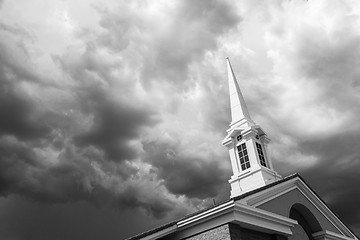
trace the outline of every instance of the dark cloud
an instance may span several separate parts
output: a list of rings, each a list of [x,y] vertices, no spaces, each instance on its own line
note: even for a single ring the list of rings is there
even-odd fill
[[[141,198],[142,193],[139,193],[140,189],[138,189],[135,187],[131,187],[126,189],[124,193],[121,201],[128,206],[132,207],[132,208],[136,209],[140,208],[145,210],[147,214],[152,216],[158,219],[164,218],[166,215],[174,209],[174,204],[171,200],[164,198],[166,199],[152,198]]]
[[[151,164],[158,178],[159,178],[171,193],[178,195],[184,195],[190,198],[198,198],[203,199],[216,197],[218,194],[222,193],[222,190],[227,187],[226,183],[230,173],[221,167],[221,166],[218,162],[218,156],[214,155],[206,159],[203,159],[199,157],[187,156],[181,154],[177,146],[178,145],[158,142],[148,142],[144,143],[144,159]]]
[[[113,73],[118,67],[111,62],[103,62],[97,58],[102,54],[97,45],[91,42],[83,52],[71,49],[62,56],[52,55],[53,59],[63,71],[65,84],[50,87],[42,81],[37,81],[40,77],[28,68],[23,66],[15,56],[12,59],[14,52],[0,52],[0,59],[3,63],[1,67],[0,98],[0,111],[3,116],[0,121],[0,196],[10,196],[16,194],[43,204],[51,206],[55,204],[75,204],[81,200],[98,207],[106,205],[125,211],[129,208],[137,212],[140,208],[146,215],[157,218],[163,218],[170,212],[174,211],[174,202],[159,194],[149,194],[144,197],[144,189],[139,188],[133,181],[142,181],[143,176],[137,174],[139,169],[126,161],[137,159],[139,150],[131,142],[139,139],[144,129],[155,126],[159,121],[157,115],[148,103],[140,101],[132,94],[133,86],[132,79],[116,78]],[[32,82],[31,86],[40,90],[40,95],[48,91],[54,92],[53,97],[67,104],[59,105],[52,99],[36,99],[18,86],[27,81]],[[120,87],[122,91],[114,96],[111,89]],[[19,51],[26,55],[27,49],[24,45]],[[61,95],[65,92],[71,93]]]
[[[137,155],[137,151],[130,145],[130,141],[134,140],[139,138],[142,130],[146,127],[152,127],[160,121],[157,114],[150,104],[140,100],[133,94],[135,84],[134,79],[128,76],[116,76],[112,73],[118,71],[119,66],[111,62],[104,62],[100,61],[99,56],[101,56],[101,46],[94,42],[87,42],[87,46],[83,51],[71,50],[61,56],[53,56],[54,61],[74,80],[79,83],[71,89],[74,93],[75,99],[74,105],[81,114],[86,118],[91,118],[91,126],[79,133],[74,138],[74,142],[78,147],[95,146],[105,152],[107,158],[114,161],[122,161],[134,159]],[[112,93],[113,88],[119,90],[119,92]]]
[[[360,132],[349,132],[345,130],[340,132],[330,138],[308,139],[301,143],[300,148],[307,154],[311,154],[318,156],[319,160],[313,168],[302,170],[305,179],[312,183],[311,185],[316,191],[345,222],[359,230],[360,210],[353,208],[354,204],[360,201],[360,190],[358,186],[360,179],[358,172],[360,168],[360,151],[358,147],[357,140],[360,136]],[[323,181],[317,181],[317,179],[323,179]]]
[[[10,84],[7,84],[0,80],[0,115],[2,116],[0,119],[0,134],[7,134],[16,136],[22,139],[37,139],[46,136],[50,130],[46,123],[42,121],[40,117],[35,114],[36,110],[34,104],[31,100],[20,96],[14,92],[14,90]]]
[[[52,239],[56,240],[67,239],[86,239],[90,240],[107,239],[124,239],[147,229],[163,223],[167,220],[160,221],[149,217],[132,208],[131,211],[123,210],[109,206],[96,207],[93,205],[83,201],[70,204],[68,203],[64,204],[44,205],[34,201],[30,201],[17,195],[13,195],[6,198],[0,198],[0,212],[1,210],[0,222],[2,226],[0,233],[3,239],[17,239],[21,240],[46,239]]]
[[[34,151],[30,144],[18,142],[15,138],[7,137],[2,137],[0,143],[1,152],[0,157],[1,195],[7,195],[12,193],[16,193],[28,196],[39,201],[49,202],[68,201],[86,197],[79,197],[84,190],[81,189],[82,178],[87,175],[83,173],[89,170],[84,166],[75,166],[79,163],[72,163],[72,165],[64,163],[58,165],[52,166],[48,159],[41,159],[39,155]]]
[[[0,142],[1,156],[0,154],[1,174],[1,182],[0,191],[1,195],[7,194],[13,191],[17,191],[22,190],[20,184],[16,184],[21,182],[26,190],[26,181],[20,181],[18,180],[26,178],[24,170],[27,166],[39,167],[39,163],[36,158],[36,156],[33,151],[24,145],[16,144],[15,138],[6,138],[2,137]]]
[[[298,36],[294,43],[295,47],[293,51],[288,53],[290,59],[293,63],[293,67],[303,80],[311,83],[314,87],[318,88],[319,93],[314,101],[320,101],[329,108],[334,109],[340,114],[345,114],[352,110],[356,116],[360,109],[358,104],[360,91],[359,87],[360,79],[360,72],[357,67],[360,63],[360,37],[357,32],[357,26],[353,24],[356,18],[350,15],[348,16],[342,16],[341,20],[338,19],[334,21],[332,30],[328,33],[326,28],[320,27],[303,27],[297,32]],[[349,22],[347,26],[343,26],[343,22]]]
[[[98,147],[104,150],[108,158],[115,161],[122,161],[132,159],[136,157],[136,150],[131,147],[129,143],[132,140],[138,138],[144,126],[148,126],[149,127],[154,125],[156,121],[152,112],[146,109],[140,107],[136,108],[122,105],[116,105],[105,101],[103,102],[99,102],[94,108],[94,120],[90,130],[87,132],[76,137],[75,140],[76,144],[80,146],[93,145]]]
[[[45,124],[38,121],[39,117],[34,114],[35,110],[34,103],[32,99],[23,94],[18,89],[18,83],[23,80],[31,79],[34,75],[29,72],[27,68],[20,65],[14,57],[12,52],[8,48],[7,44],[0,40],[0,115],[2,116],[0,120],[0,134],[8,134],[23,138],[32,139],[41,137],[48,133],[49,131]],[[26,59],[28,59],[26,51],[22,48],[17,47],[13,50],[16,51]],[[2,31],[0,33],[3,36],[7,34]],[[4,38],[9,40],[7,35]],[[1,30],[4,30],[3,26]]]
[[[133,181],[138,182],[142,181],[140,176],[135,175],[138,171],[133,167],[125,163],[119,164],[120,163],[105,162],[100,153],[94,149],[78,149],[72,146],[68,146],[56,159],[50,159],[42,158],[27,144],[20,143],[13,138],[0,138],[0,196],[9,196],[13,194],[17,194],[44,204],[50,204],[67,203],[72,204],[80,201],[84,201],[99,207],[106,205],[122,209],[143,209],[147,215],[157,218],[163,218],[170,212],[174,210],[174,204],[172,200],[166,199],[163,195],[149,193],[144,195],[144,189],[131,182]],[[128,178],[134,176],[129,180]]]
[[[240,8],[226,2],[213,0],[202,1],[180,1],[176,4],[160,3],[153,5],[139,1],[116,3],[117,8],[107,8],[105,4],[96,6],[101,21],[82,28],[82,17],[87,18],[85,11],[74,18],[72,1],[56,6],[55,20],[46,17],[46,25],[31,19],[31,26],[2,20],[0,26],[0,210],[0,237],[7,239],[106,239],[127,237],[177,216],[181,216],[197,207],[201,208],[208,198],[228,199],[229,191],[230,163],[228,155],[215,147],[219,145],[230,120],[225,65],[219,66],[218,59],[226,57],[225,50],[241,59],[241,68],[234,67],[240,75],[240,83],[254,120],[272,133],[276,151],[303,155],[306,162],[308,156],[315,156],[315,163],[298,167],[284,154],[274,161],[283,174],[299,170],[306,180],[346,222],[359,229],[359,211],[353,209],[359,200],[356,186],[359,155],[356,144],[359,134],[353,117],[359,114],[358,97],[360,87],[358,65],[359,42],[352,24],[339,24],[332,29],[339,29],[346,25],[345,30],[332,35],[318,29],[294,28],[290,19],[273,18],[272,14],[282,15],[292,3],[276,4],[270,13],[271,4],[257,8],[239,15],[248,6],[240,4]],[[341,112],[347,116],[339,122],[339,129],[330,129],[323,137],[315,130],[306,128],[318,118],[310,118],[303,104],[314,109],[319,103],[326,109],[335,110],[335,121]],[[67,39],[71,45],[57,48],[56,43],[43,46],[53,34],[55,27],[60,40]],[[267,54],[275,64],[263,67],[262,62],[251,65],[251,61]],[[316,87],[311,99],[303,100],[312,89],[304,89],[301,83]],[[279,22],[270,29],[261,23],[263,19]],[[306,124],[297,124],[299,115],[292,117],[298,106],[302,112],[300,117]],[[272,69],[265,78],[258,69]],[[305,92],[304,96],[296,95],[297,88]],[[168,139],[172,133],[182,141]],[[294,15],[288,13],[294,21],[300,20]],[[286,35],[295,36],[287,42]],[[350,15],[346,22],[354,21]],[[24,11],[22,20],[28,17]],[[247,18],[241,26],[242,17]],[[49,65],[51,70],[44,71]]]
[[[36,84],[40,79],[36,71],[30,68],[34,66],[31,60],[31,56],[23,40],[30,40],[30,35],[23,28],[16,26],[15,27],[1,23],[0,26],[0,36],[4,37],[0,41],[0,115],[2,116],[0,120],[0,135],[11,135],[20,139],[35,140],[39,140],[49,135],[51,131],[48,120],[51,120],[44,116],[50,117],[51,113],[43,110],[37,106],[39,102],[22,89],[25,83]]]
[[[350,227],[353,231],[358,232],[360,228],[359,222],[360,218],[360,210],[352,208],[360,201],[359,193],[360,195],[358,184],[360,180],[358,173],[360,158],[358,156],[338,167],[338,164],[325,161],[315,167],[310,169],[302,170],[301,174],[310,185],[346,225]],[[349,166],[344,166],[346,163]]]
[[[59,84],[49,87],[37,73],[28,51],[28,46],[20,43],[24,33],[21,29],[2,24],[1,27],[9,41],[20,36],[19,44],[9,49],[7,43],[1,41],[2,47],[0,53],[0,112],[2,116],[0,124],[0,196],[15,194],[47,204],[68,203],[83,201],[99,206],[108,204],[120,208],[143,209],[149,216],[163,217],[174,208],[172,202],[159,195],[145,198],[141,196],[141,190],[131,182],[135,179],[141,180],[141,176],[137,176],[138,168],[133,166],[127,161],[137,158],[139,149],[131,145],[131,141],[136,141],[146,127],[152,127],[159,122],[157,115],[148,103],[140,101],[132,93],[134,83],[132,78],[123,78],[113,75],[119,65],[106,61],[101,61],[101,51],[95,42],[89,42],[84,51],[70,48],[62,55],[53,55],[52,58],[62,72],[64,84]],[[41,99],[41,96],[49,96],[47,90],[55,94],[49,99]],[[114,96],[112,92],[113,88],[121,88],[120,92]],[[29,91],[38,91],[38,96],[34,97]],[[23,84],[27,82],[31,83],[24,89]],[[66,104],[56,104],[61,102]]]

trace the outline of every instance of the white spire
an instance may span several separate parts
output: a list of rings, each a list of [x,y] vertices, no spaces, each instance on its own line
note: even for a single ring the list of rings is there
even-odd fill
[[[230,128],[227,130],[228,134],[222,142],[222,144],[228,148],[233,172],[229,182],[231,186],[231,198],[238,196],[244,193],[261,187],[278,180],[282,178],[273,168],[272,162],[268,155],[267,146],[270,140],[260,126],[255,124],[251,118],[230,63],[229,58],[227,58],[227,62],[229,89],[232,121],[231,120]]]
[[[238,83],[233,71],[232,67],[230,63],[229,57],[227,57],[227,62],[228,78],[229,86],[230,100],[231,112],[232,120],[230,125],[232,126],[237,125],[242,125],[246,123],[249,125],[254,125],[254,123],[249,114],[245,101],[243,97]]]

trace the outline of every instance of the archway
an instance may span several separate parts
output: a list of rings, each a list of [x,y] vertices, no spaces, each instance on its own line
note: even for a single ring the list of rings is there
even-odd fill
[[[301,204],[297,203],[292,206],[289,213],[289,217],[293,219],[298,221],[298,225],[295,226],[293,230],[293,235],[289,237],[289,240],[311,240],[313,239],[312,234],[316,232],[318,232],[322,230],[321,226],[315,217],[308,208]]]

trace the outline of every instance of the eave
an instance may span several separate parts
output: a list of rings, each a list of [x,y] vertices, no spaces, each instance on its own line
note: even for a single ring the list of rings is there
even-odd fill
[[[215,207],[183,219],[165,228],[146,235],[140,236],[130,239],[135,239],[154,240],[164,236],[165,240],[167,235],[171,235],[171,239],[178,240],[189,237],[215,227],[230,223],[235,223],[246,228],[268,233],[276,233],[286,235],[291,235],[291,228],[297,224],[297,221],[283,216],[249,206],[231,200]]]

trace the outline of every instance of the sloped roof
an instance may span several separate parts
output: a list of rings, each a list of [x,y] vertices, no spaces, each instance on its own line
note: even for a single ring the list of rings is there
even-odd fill
[[[245,193],[228,200],[221,202],[209,207],[185,216],[179,220],[173,221],[158,227],[129,238],[125,240],[136,240],[140,239],[147,238],[151,239],[151,235],[156,234],[164,230],[163,236],[175,232],[179,222],[183,222],[187,220],[195,217],[213,209],[215,209],[221,206],[231,202],[235,202],[246,198],[278,185],[296,178],[299,178],[310,190],[328,209],[330,209],[326,204],[309,186],[298,173],[294,173],[282,179],[264,186]],[[336,214],[332,211],[331,211],[342,224],[346,226]],[[354,236],[359,239],[354,232],[349,229]]]

